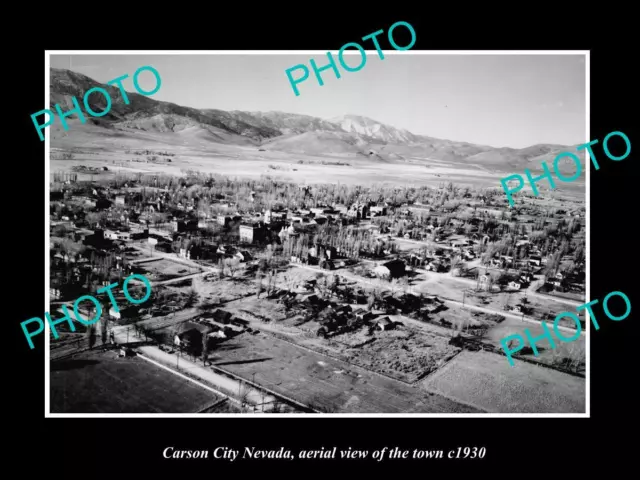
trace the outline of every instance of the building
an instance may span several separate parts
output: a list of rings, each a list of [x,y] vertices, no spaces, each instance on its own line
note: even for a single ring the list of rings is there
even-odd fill
[[[395,325],[394,326],[394,322],[391,321],[389,317],[384,317],[379,319],[374,322],[375,328],[381,331],[390,330],[394,329]]]
[[[219,225],[226,226],[230,224],[232,219],[231,218],[231,217],[223,215],[218,215],[217,218],[217,222]]]
[[[510,283],[509,281],[508,287],[513,290],[520,290],[521,286],[522,286],[521,283],[515,281],[511,281]]]
[[[540,256],[536,255],[531,255],[529,258],[529,262],[533,265],[540,266],[542,262],[542,258]]]
[[[106,230],[104,233],[104,237],[110,240],[120,240],[127,241],[131,239],[131,235],[130,232],[126,232],[116,231]]]
[[[257,225],[240,225],[239,229],[240,241],[244,243],[253,243],[263,238],[263,231],[261,227]]]
[[[383,216],[387,215],[387,208],[384,206],[374,206],[370,208],[371,217],[372,216]]]
[[[387,262],[374,268],[374,272],[378,277],[390,279],[394,278],[398,278],[404,276],[406,268],[405,264],[402,260],[396,259]]]

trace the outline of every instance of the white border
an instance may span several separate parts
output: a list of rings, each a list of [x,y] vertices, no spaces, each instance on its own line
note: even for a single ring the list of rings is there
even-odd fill
[[[452,414],[410,413],[374,413],[271,414],[261,413],[219,414],[197,414],[187,413],[165,414],[130,414],[120,413],[98,414],[71,413],[63,414],[50,412],[50,344],[49,325],[45,320],[45,418],[201,418],[205,417],[224,418],[228,417],[241,418],[279,418],[283,417],[314,418],[328,418],[333,417],[344,418],[363,417],[374,418],[385,417],[408,418],[428,417],[435,418],[570,418],[590,418],[590,326],[585,312],[586,336],[586,362],[585,369],[586,409],[585,413],[494,413],[476,414],[462,413]],[[50,100],[50,55],[218,55],[326,55],[327,51],[317,50],[295,50],[271,51],[249,50],[206,51],[198,50],[138,50],[132,51],[110,50],[106,51],[78,50],[45,50],[45,109],[49,108]],[[495,51],[487,50],[480,51],[470,50],[408,51],[382,50],[385,55],[585,55],[586,102],[585,115],[585,143],[590,142],[590,50],[504,50]],[[50,234],[49,230],[50,146],[50,135],[47,129],[45,135],[45,265],[47,273],[45,277],[45,312],[49,305],[50,269],[49,250]],[[585,301],[590,302],[590,179],[589,156],[585,152],[586,186],[586,284]],[[377,50],[366,50],[368,55],[377,55]],[[349,51],[342,53],[356,55],[360,52]],[[337,50],[330,51],[337,54]]]

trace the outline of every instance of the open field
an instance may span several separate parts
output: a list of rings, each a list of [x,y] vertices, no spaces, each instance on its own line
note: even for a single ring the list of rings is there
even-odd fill
[[[211,359],[215,365],[250,380],[255,372],[255,382],[300,401],[326,411],[370,413],[433,413],[478,412],[482,409],[475,409],[379,375],[294,345],[266,334],[258,335],[243,334],[226,342],[224,350],[212,352]]]
[[[187,413],[196,412],[220,399],[217,395],[165,371],[139,358],[118,358],[116,351],[99,352],[94,351],[76,355],[73,359],[51,363],[51,413]]]
[[[465,351],[456,356],[453,360],[421,383],[423,388],[492,412],[509,413],[584,413],[586,402],[585,380],[553,370],[518,361],[514,367],[510,366],[505,357],[495,354],[481,351],[477,352]]]
[[[159,258],[141,262],[136,264],[146,272],[144,274],[151,282],[168,280],[192,274],[202,270],[197,269],[181,263],[172,261],[166,258]]]
[[[513,171],[497,172],[480,165],[409,156],[402,160],[384,162],[372,160],[355,154],[314,155],[276,151],[261,151],[255,146],[218,143],[197,135],[197,130],[187,129],[179,133],[118,129],[107,129],[69,119],[69,131],[65,131],[57,124],[51,125],[52,148],[65,152],[73,151],[74,156],[72,160],[51,159],[51,171],[69,171],[73,165],[101,168],[106,166],[109,170],[94,176],[107,178],[117,171],[177,174],[190,169],[231,176],[256,178],[264,174],[303,184],[313,179],[311,183],[378,184],[385,183],[391,185],[436,185],[449,181],[462,185],[500,188],[499,179]],[[165,150],[177,156],[171,157],[171,162],[141,163],[139,157],[125,151],[145,150],[151,144],[157,150]],[[556,191],[545,192],[545,196],[558,197],[584,198],[584,178],[579,178],[576,182],[560,184]],[[338,162],[350,164],[339,166],[325,165],[321,162],[332,163]],[[91,175],[79,174],[80,179],[89,179]],[[531,190],[528,184],[524,190]]]
[[[539,353],[537,357],[531,353],[521,356],[532,359],[552,366],[555,362],[560,362],[567,358],[581,359],[581,363],[585,361],[585,357],[586,339],[585,335],[581,335],[575,340],[568,343],[558,340],[553,330],[552,325],[548,325],[549,329],[554,339],[555,348],[552,348],[549,342],[546,338],[535,343]],[[508,317],[506,320],[487,331],[483,338],[483,340],[494,345],[502,351],[500,340],[510,335],[519,334],[525,339],[527,338],[524,330],[527,329],[533,338],[542,336],[544,332],[542,326],[516,320]],[[573,335],[567,332],[561,332],[564,337],[571,338]],[[577,371],[584,374],[584,365]]]
[[[445,337],[420,333],[413,331],[397,330],[378,332],[374,335],[375,341],[343,354],[349,358],[349,362],[373,370],[383,373],[395,378],[411,383],[442,365],[460,350],[449,345]]]

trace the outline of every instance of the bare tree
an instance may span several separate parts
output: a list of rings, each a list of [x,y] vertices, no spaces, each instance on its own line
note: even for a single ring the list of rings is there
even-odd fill
[[[196,289],[195,290],[192,286],[187,293],[187,296],[184,307],[187,308],[193,307],[199,304],[200,300],[200,298],[199,294]]]
[[[371,292],[367,299],[367,308],[370,312],[372,310],[376,299],[376,296],[374,292]]]
[[[233,259],[227,259],[225,262],[226,266],[228,269],[231,277],[233,277],[235,273],[240,267],[240,260],[236,258],[231,258]]]
[[[209,345],[209,334],[211,330],[209,327],[204,333],[203,331],[202,340],[202,355],[203,365],[206,365],[207,359],[208,361]]]
[[[261,272],[257,270],[255,279],[256,287],[257,298],[259,298],[260,294],[263,290],[263,286],[262,282],[263,276]]]
[[[248,404],[249,403],[248,401],[250,393],[250,389],[248,385],[244,383],[240,382],[239,387],[238,398],[241,404],[241,408],[245,408]]]
[[[108,316],[105,315],[100,321],[101,337],[101,341],[104,346],[108,343]]]
[[[407,277],[402,277],[398,279],[397,283],[399,288],[401,292],[406,293],[408,292],[410,285],[409,286],[409,281]]]
[[[96,329],[94,324],[87,326],[86,332],[86,336],[90,350],[95,344],[96,342]]]
[[[399,281],[397,278],[393,278],[390,282],[391,292],[393,296],[397,290],[399,285]]]

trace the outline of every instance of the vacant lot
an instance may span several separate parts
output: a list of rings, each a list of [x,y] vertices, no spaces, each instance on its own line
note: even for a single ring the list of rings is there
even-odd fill
[[[586,359],[585,346],[585,335],[580,335],[580,337],[573,341],[568,343],[558,340],[551,325],[547,325],[552,334],[555,347],[554,349],[546,338],[535,343],[538,350],[539,356],[535,356],[531,353],[522,357],[533,359],[549,365],[566,365],[569,360],[580,364],[577,371],[580,373],[585,373],[585,363]],[[525,329],[529,331],[530,335],[534,338],[542,336],[544,332],[542,326],[509,318],[500,324],[489,330],[482,339],[496,346],[499,349],[503,349],[499,341],[511,335],[520,334],[526,341]],[[562,331],[562,334],[566,337],[573,337],[571,333]]]
[[[546,368],[518,361],[514,367],[510,366],[505,357],[495,354],[481,351],[477,352],[465,351],[456,356],[452,361],[422,382],[423,388],[439,393],[452,399],[470,404],[487,411],[505,413],[585,413],[585,380]]]
[[[51,413],[185,413],[196,412],[220,399],[217,395],[138,358],[118,358],[115,350],[106,352],[90,352],[79,355],[70,360],[51,363]]]
[[[212,359],[217,366],[247,379],[252,379],[255,373],[255,381],[275,391],[322,410],[341,413],[351,412],[370,413],[438,413],[477,412],[482,410],[462,405],[438,395],[408,386],[403,383],[371,373],[365,370],[291,344],[265,334],[255,335],[243,334],[224,343],[219,350],[212,352]]]
[[[252,296],[227,303],[224,308],[244,318],[243,313],[247,314],[255,319],[263,319],[272,322],[278,322],[287,318],[290,314],[287,313],[283,304],[271,299],[267,299],[264,295],[260,298]],[[246,319],[252,321],[251,317]]]
[[[431,335],[415,331],[398,330],[394,331],[384,331],[375,333],[375,340],[360,347],[349,350],[345,350],[344,354],[350,362],[410,383],[427,374],[441,365],[458,352],[459,348],[448,345],[446,337]]]
[[[145,271],[144,275],[152,281],[161,281],[168,280],[196,273],[202,270],[164,258],[147,261],[138,263],[138,266]]]

